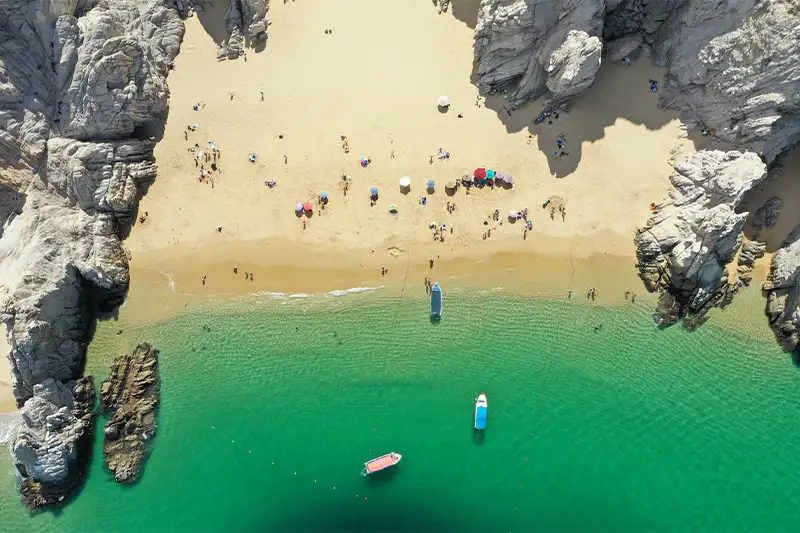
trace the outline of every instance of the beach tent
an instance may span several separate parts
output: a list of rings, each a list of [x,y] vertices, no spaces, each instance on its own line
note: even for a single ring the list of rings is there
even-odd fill
[[[444,108],[449,107],[451,102],[449,97],[445,95],[443,95],[439,97],[438,102],[438,106]]]
[[[311,212],[313,209],[313,207],[311,203],[310,202],[306,202],[303,206],[303,209],[306,211]]]
[[[297,204],[296,205],[296,212],[302,211],[304,207],[303,204],[299,203]]]
[[[411,181],[410,177],[401,177],[399,181],[399,185],[402,187],[410,187],[411,183]]]
[[[486,178],[486,169],[481,167],[476,169],[475,170],[473,175],[476,180],[481,180]]]
[[[370,189],[370,193],[371,197],[377,197],[378,195],[378,189],[377,187],[373,187]]]
[[[428,189],[433,189],[435,188],[435,184],[434,180],[428,180],[426,185]]]
[[[397,214],[398,213],[398,209],[396,205],[391,205],[389,208],[389,213],[393,214]]]

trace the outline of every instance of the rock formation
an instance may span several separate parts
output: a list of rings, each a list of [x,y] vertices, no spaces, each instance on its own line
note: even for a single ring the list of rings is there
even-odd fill
[[[51,378],[34,386],[33,395],[25,404],[23,415],[24,425],[15,439],[12,449],[18,470],[22,477],[20,489],[24,503],[31,508],[60,503],[79,483],[88,460],[92,440],[94,417],[94,386],[91,377],[84,377],[67,385]]]
[[[479,88],[489,92],[515,86],[515,90],[509,92],[510,105],[517,105],[544,94],[550,85],[561,93],[575,94],[592,84],[599,62],[595,49],[599,47],[605,3],[601,0],[481,0],[475,34],[474,49]]]
[[[753,228],[757,231],[759,231],[765,228],[770,229],[774,227],[777,222],[780,212],[783,207],[784,203],[782,199],[778,197],[773,197],[757,210],[752,223]]]
[[[773,256],[769,276],[763,287],[767,295],[766,313],[770,324],[778,340],[784,348],[790,351],[796,350],[800,344],[800,225],[791,232],[784,244]]]
[[[582,63],[580,49],[592,37],[602,37],[610,61],[638,55],[653,56],[656,65],[668,68],[663,103],[682,109],[687,124],[713,130],[715,136],[741,149],[754,151],[765,157],[768,163],[800,141],[800,31],[800,10],[796,0],[723,0],[719,2],[690,0],[481,0],[475,33],[474,50],[479,85],[484,91],[516,85],[509,95],[512,105],[518,105],[541,95],[548,89],[557,97],[561,94],[574,95],[592,84],[594,60]],[[586,74],[574,77],[574,84],[548,82],[546,74],[551,61],[566,57],[569,70]],[[582,39],[575,39],[573,31],[586,33]]]
[[[666,327],[685,317],[691,319],[687,326],[698,323],[710,307],[720,302],[728,290],[728,276],[726,267],[734,258],[742,243],[742,230],[748,213],[736,213],[735,209],[745,193],[767,176],[766,165],[753,153],[702,151],[688,155],[674,166],[671,182],[674,187],[670,194],[670,200],[659,206],[645,228],[638,231],[635,240],[640,275],[649,291],[661,291],[658,314],[659,326]]]
[[[119,483],[129,483],[138,479],[146,456],[146,443],[154,434],[156,426],[156,411],[159,401],[158,351],[146,343],[138,345],[132,354],[118,357],[113,362],[111,376],[101,385],[100,400],[101,411],[113,414],[105,427],[104,453],[107,464]]]
[[[135,212],[140,193],[157,174],[147,128],[155,123],[167,107],[166,77],[183,37],[183,25],[175,8],[161,0],[0,0],[0,185],[21,199],[10,209],[3,208],[4,225],[0,248],[0,318],[6,326],[14,391],[27,423],[13,447],[18,468],[25,476],[22,486],[24,501],[33,507],[61,501],[76,484],[91,435],[91,417],[85,414],[87,380],[80,380],[87,334],[95,309],[109,310],[121,303],[128,286],[128,263],[120,243],[120,234]]]
[[[221,44],[217,55],[217,59],[236,59],[244,53],[245,38],[255,43],[263,43],[267,38],[267,30],[269,23],[267,19],[268,4],[270,0],[229,0],[225,13],[225,26],[228,33],[228,39]]]

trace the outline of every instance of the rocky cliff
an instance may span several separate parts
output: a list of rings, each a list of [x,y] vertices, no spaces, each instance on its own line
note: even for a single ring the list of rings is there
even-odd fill
[[[91,441],[91,418],[84,411],[92,402],[87,396],[85,381],[79,381],[87,333],[96,309],[109,310],[121,303],[128,285],[128,264],[119,236],[136,211],[138,197],[156,174],[152,139],[147,138],[147,129],[161,119],[168,102],[166,78],[183,36],[183,24],[176,9],[162,0],[0,0],[0,184],[21,199],[9,209],[3,209],[3,233],[0,242],[0,317],[7,329],[14,391],[27,423],[13,447],[18,468],[23,475],[22,491],[27,504],[37,506],[61,501],[76,484],[87,442]]]
[[[748,213],[736,213],[734,207],[740,203],[744,194],[767,176],[766,165],[753,153],[702,151],[688,155],[675,165],[670,180],[673,186],[669,200],[658,206],[647,226],[639,231],[635,238],[639,273],[649,291],[661,291],[658,315],[659,326],[668,326],[685,317],[693,324],[701,320],[710,307],[720,302],[727,295],[729,284],[726,266],[733,261],[741,245],[743,228]]]
[[[793,230],[782,247],[773,255],[769,276],[763,287],[767,295],[766,312],[771,326],[776,336],[783,347],[788,350],[796,350],[800,344],[800,226]]]
[[[735,258],[744,216],[733,213],[743,194],[763,177],[765,167],[748,154],[760,156],[768,164],[800,142],[800,2],[790,0],[481,0],[474,43],[477,84],[485,90],[507,89],[512,108],[548,92],[554,106],[590,87],[599,64],[596,48],[602,39],[606,61],[646,56],[668,71],[661,90],[661,104],[680,109],[688,128],[710,130],[717,143],[735,148],[740,154],[708,152],[678,164],[672,180],[676,188],[671,199],[636,237],[640,272],[649,290],[662,292],[658,313],[662,326],[689,316],[688,326],[699,323],[709,306],[727,302],[738,285],[727,285],[724,267]],[[800,256],[789,241],[773,263],[768,312],[779,335],[789,348],[797,347],[798,299],[783,295],[797,291],[798,277],[785,274],[800,267]],[[740,264],[741,282],[749,281],[749,266]]]
[[[113,414],[105,427],[104,452],[106,463],[118,482],[123,483],[135,482],[139,478],[147,452],[146,443],[154,435],[156,427],[156,410],[159,403],[158,351],[145,343],[139,345],[132,354],[118,357],[113,362],[111,376],[101,385],[100,400],[101,411]]]

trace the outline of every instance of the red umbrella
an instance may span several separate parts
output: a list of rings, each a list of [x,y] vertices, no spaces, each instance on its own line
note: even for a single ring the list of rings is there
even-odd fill
[[[311,203],[310,202],[306,202],[303,206],[304,210],[309,212],[312,211],[313,207]]]
[[[485,179],[486,177],[486,169],[481,167],[474,170],[474,178],[480,180]]]

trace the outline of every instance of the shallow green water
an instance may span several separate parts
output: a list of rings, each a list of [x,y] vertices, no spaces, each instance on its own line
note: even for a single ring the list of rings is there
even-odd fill
[[[101,465],[99,439],[87,484],[75,502],[59,512],[30,517],[19,505],[12,474],[5,475],[0,490],[0,529],[8,531],[437,531],[799,531],[799,431],[795,406],[800,396],[800,376],[788,357],[770,343],[739,338],[710,324],[692,335],[680,329],[654,331],[644,308],[611,309],[510,297],[496,292],[472,293],[465,290],[447,295],[445,319],[437,326],[429,323],[425,300],[363,295],[303,301],[264,301],[246,306],[248,312],[191,311],[163,324],[116,333],[117,324],[101,324],[90,352],[89,372],[104,376],[108,357],[145,339],[161,348],[162,400],[159,429],[143,480],[134,487],[118,487]],[[404,459],[395,469],[363,479],[359,474],[365,460],[392,450],[403,454]],[[483,440],[476,439],[472,428],[473,398],[483,390],[489,397],[489,424]],[[0,464],[7,473],[12,467],[6,458]]]

